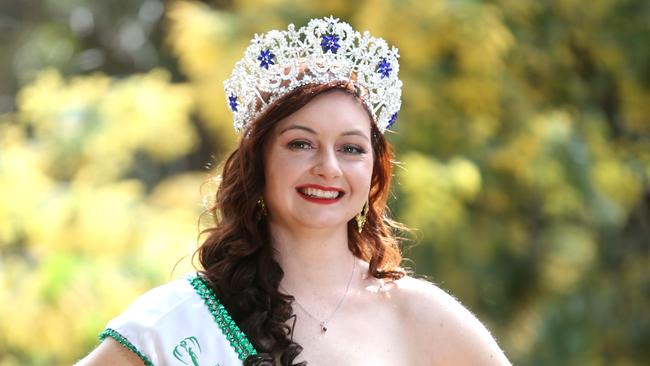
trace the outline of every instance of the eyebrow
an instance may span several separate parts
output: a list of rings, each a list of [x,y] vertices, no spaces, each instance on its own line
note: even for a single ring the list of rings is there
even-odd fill
[[[294,124],[283,129],[279,134],[280,135],[287,131],[295,129],[302,130],[303,130],[312,134],[317,135],[316,131],[308,127],[300,125]],[[369,141],[369,140],[368,136],[361,131],[357,129],[352,129],[354,130],[349,130],[342,133],[341,136],[357,135],[362,137]]]

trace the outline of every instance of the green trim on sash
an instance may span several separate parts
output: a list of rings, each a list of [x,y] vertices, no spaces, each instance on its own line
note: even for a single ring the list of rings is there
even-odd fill
[[[204,279],[198,274],[193,274],[188,279],[198,295],[203,299],[218,326],[226,337],[238,355],[239,359],[243,361],[251,355],[257,354],[257,352],[243,331],[239,328],[225,308],[218,299],[213,290],[209,287]]]
[[[127,349],[135,354],[144,362],[145,366],[154,366],[150,359],[144,354],[134,345],[127,339],[125,337],[115,330],[110,328],[106,328],[98,337],[101,343],[106,337],[110,337],[118,342]]]

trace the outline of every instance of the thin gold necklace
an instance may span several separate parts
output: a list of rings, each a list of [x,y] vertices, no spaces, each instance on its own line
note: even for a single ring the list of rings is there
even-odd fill
[[[299,302],[294,295],[294,301],[303,312],[313,319],[318,322],[321,332],[324,333],[328,330],[327,326],[328,322],[332,319],[342,304],[348,293],[355,270],[356,259],[353,256],[353,263],[351,273],[347,283],[345,292],[337,304],[335,308],[327,318],[323,320],[317,317],[312,314]],[[282,291],[286,293],[290,293],[283,287],[279,286]]]

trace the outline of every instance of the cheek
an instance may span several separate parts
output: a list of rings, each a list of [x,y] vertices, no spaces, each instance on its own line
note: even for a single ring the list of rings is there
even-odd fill
[[[273,191],[277,193],[278,191],[285,190],[290,187],[295,183],[296,175],[300,168],[300,165],[296,162],[281,154],[271,154],[265,162],[265,192]]]
[[[265,192],[272,194],[277,194],[281,187],[285,185],[285,180],[287,177],[284,170],[282,165],[274,165],[272,164],[267,167],[267,171],[265,175],[266,179],[265,184]]]
[[[367,192],[370,188],[372,177],[373,165],[372,161],[362,165],[355,170],[354,178],[355,184],[359,189],[362,189]]]

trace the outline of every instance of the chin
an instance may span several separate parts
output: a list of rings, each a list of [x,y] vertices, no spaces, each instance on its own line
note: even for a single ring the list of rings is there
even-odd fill
[[[347,222],[350,220],[341,221],[341,219],[335,220],[322,218],[321,220],[317,219],[312,219],[308,221],[304,220],[301,220],[300,223],[303,227],[311,229],[331,229],[333,230],[342,227],[347,227]]]

